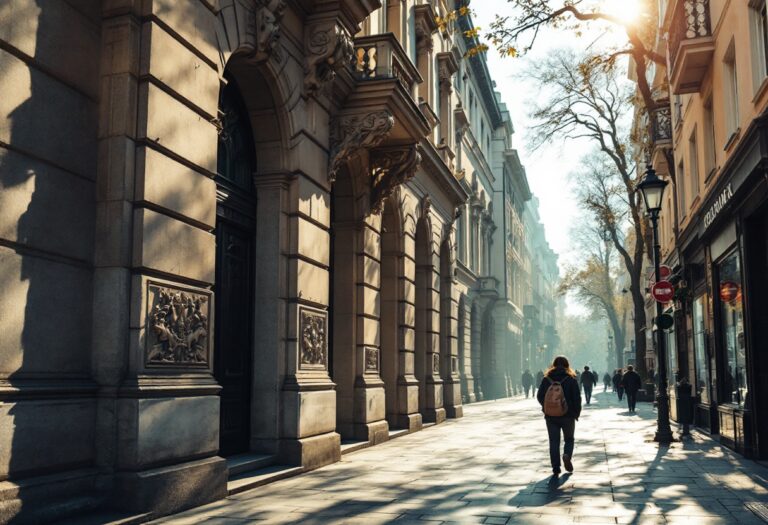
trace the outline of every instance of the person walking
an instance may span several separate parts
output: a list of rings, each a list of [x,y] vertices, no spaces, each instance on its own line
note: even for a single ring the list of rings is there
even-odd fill
[[[613,378],[613,382],[614,390],[617,393],[619,401],[622,401],[624,391],[623,387],[621,383],[622,378],[622,374],[621,369],[617,369],[614,374]]]
[[[568,359],[564,356],[556,357],[540,383],[537,394],[537,400],[542,406],[548,434],[550,458],[553,475],[558,476],[561,471],[560,451],[561,431],[564,443],[562,462],[568,473],[573,471],[572,459],[575,441],[575,423],[581,414],[581,397],[575,371],[571,368]]]
[[[533,386],[534,379],[532,374],[531,374],[530,370],[526,369],[522,376],[522,383],[526,398],[528,398],[530,393],[532,394],[531,390]]]
[[[604,387],[604,392],[606,392],[608,387],[612,384],[612,376],[607,372],[606,372],[603,377]]]
[[[640,390],[642,383],[641,379],[638,373],[634,371],[634,367],[630,364],[627,368],[627,372],[622,376],[622,385],[625,391],[627,399],[629,411],[631,413],[635,413],[636,402],[637,398],[637,392]]]
[[[584,370],[580,377],[580,384],[583,389],[587,406],[588,405],[591,404],[591,398],[593,389],[595,382],[595,377],[590,370],[589,366],[584,366]]]
[[[536,374],[536,384],[541,384],[542,379],[543,381],[544,374],[540,369]]]

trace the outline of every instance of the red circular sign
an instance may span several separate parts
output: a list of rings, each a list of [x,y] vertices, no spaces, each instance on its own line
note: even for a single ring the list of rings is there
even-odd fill
[[[740,286],[736,283],[732,281],[722,281],[720,284],[720,297],[723,302],[729,303],[735,301],[739,297],[740,293]]]
[[[671,283],[662,280],[654,284],[651,289],[651,294],[655,300],[662,303],[666,303],[672,300],[674,296],[674,289]]]
[[[672,274],[672,271],[670,267],[665,265],[660,265],[659,270],[659,281],[667,281]],[[656,278],[655,270],[654,272],[652,267],[648,278],[650,286],[655,282]]]

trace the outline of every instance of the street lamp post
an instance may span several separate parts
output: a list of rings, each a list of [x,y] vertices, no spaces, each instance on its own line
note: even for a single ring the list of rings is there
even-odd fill
[[[667,374],[666,343],[663,332],[658,323],[663,313],[663,307],[661,302],[656,301],[656,321],[657,327],[656,332],[658,355],[658,373],[659,381],[657,397],[658,416],[656,434],[654,440],[662,444],[668,444],[673,441],[673,437],[670,424],[670,414],[669,397],[667,389]],[[658,220],[661,209],[663,194],[668,181],[658,178],[654,169],[649,164],[643,179],[638,185],[643,197],[646,209],[652,222],[655,278],[656,282],[660,282],[660,247],[658,239]]]

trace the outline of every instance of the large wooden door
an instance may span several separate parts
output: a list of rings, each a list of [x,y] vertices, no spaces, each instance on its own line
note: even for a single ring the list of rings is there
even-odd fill
[[[234,82],[230,82],[222,91],[220,102],[222,129],[220,133],[216,182],[217,186],[215,317],[215,339],[214,374],[222,389],[220,396],[220,455],[230,455],[247,451],[250,443],[251,383],[254,346],[254,260],[256,245],[255,217],[256,213],[256,198],[252,179],[255,165],[252,138],[248,116]]]

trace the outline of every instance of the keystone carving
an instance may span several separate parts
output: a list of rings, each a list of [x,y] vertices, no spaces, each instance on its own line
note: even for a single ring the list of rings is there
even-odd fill
[[[324,85],[334,79],[338,70],[354,62],[354,45],[352,39],[345,29],[332,21],[309,26],[305,33],[305,48],[307,56],[304,69],[305,77],[305,89],[309,95],[316,92]]]
[[[254,22],[256,29],[256,49],[258,53],[263,53],[274,58],[281,63],[282,60],[282,50],[279,44],[280,38],[280,23],[283,17],[286,6],[285,0],[256,0],[256,9],[254,13]]]
[[[361,115],[344,116],[334,120],[331,124],[331,149],[329,157],[329,169],[328,174],[329,182],[334,182],[338,172],[351,156],[361,149],[371,149],[380,144],[389,134],[394,126],[394,116],[388,111],[384,110]]]
[[[306,308],[300,308],[299,314],[300,358],[300,368],[320,368],[325,369],[327,362],[327,326],[326,328],[327,321],[325,312],[310,310]]]
[[[178,290],[149,283],[147,291],[147,315],[146,360],[147,366],[182,366],[207,367],[209,362],[209,294],[197,293],[186,290]]]
[[[383,209],[384,202],[391,195],[397,187],[411,179],[414,175],[421,159],[414,145],[409,146],[392,148],[382,148],[372,151],[370,156],[372,171],[371,213],[380,213]]]

